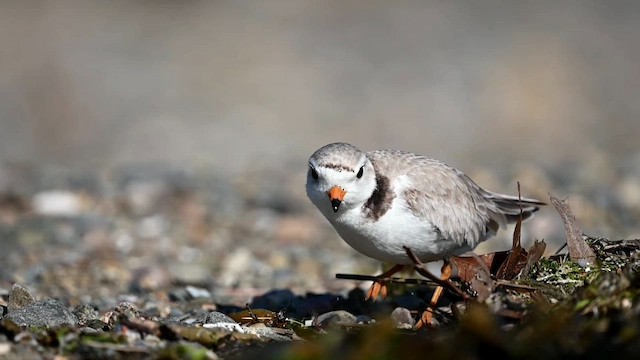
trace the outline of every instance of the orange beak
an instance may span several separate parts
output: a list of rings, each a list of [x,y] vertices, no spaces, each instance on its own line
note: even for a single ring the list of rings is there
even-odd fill
[[[341,188],[337,186],[333,186],[327,193],[331,202],[332,208],[334,212],[337,212],[342,201],[343,201],[346,194],[346,191]]]

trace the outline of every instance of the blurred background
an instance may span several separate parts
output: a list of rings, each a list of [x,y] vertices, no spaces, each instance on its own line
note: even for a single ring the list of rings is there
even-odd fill
[[[304,291],[338,290],[354,284],[332,280],[335,272],[376,272],[378,265],[346,247],[303,194],[307,157],[318,147],[334,141],[349,141],[363,149],[398,148],[441,159],[463,170],[483,186],[497,192],[516,193],[516,180],[521,182],[523,194],[548,200],[548,193],[567,198],[585,232],[616,239],[640,237],[640,147],[637,140],[640,133],[640,3],[629,1],[396,1],[193,1],[59,1],[0,2],[0,229],[2,238],[0,286],[17,280],[52,294],[77,299],[92,295],[165,288],[178,283],[197,283],[223,297],[245,298],[269,288],[282,287]],[[525,247],[537,238],[546,240],[552,253],[564,242],[562,223],[553,208],[548,207],[526,225]],[[509,248],[509,230],[478,251]]]

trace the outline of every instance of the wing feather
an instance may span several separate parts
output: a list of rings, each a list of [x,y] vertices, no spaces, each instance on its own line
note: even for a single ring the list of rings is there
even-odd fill
[[[467,245],[473,248],[479,243],[495,233],[499,227],[506,225],[507,220],[492,201],[488,201],[484,196],[486,192],[462,172],[442,162],[422,156],[405,152],[390,150],[383,150],[366,153],[378,172],[392,179],[403,179],[403,181],[395,184],[396,192],[402,194],[407,208],[417,216],[426,220],[438,228],[443,239],[453,240],[460,245]]]

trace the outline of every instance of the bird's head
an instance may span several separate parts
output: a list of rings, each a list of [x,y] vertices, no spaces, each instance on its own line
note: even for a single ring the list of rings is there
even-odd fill
[[[347,210],[362,206],[370,197],[376,187],[375,172],[373,165],[366,155],[355,146],[345,143],[332,143],[317,150],[310,158],[306,186],[307,195],[310,199],[327,218],[331,220]]]

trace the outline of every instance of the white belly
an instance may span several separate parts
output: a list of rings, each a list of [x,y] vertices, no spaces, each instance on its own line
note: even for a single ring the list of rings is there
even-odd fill
[[[461,246],[450,240],[444,239],[432,224],[415,216],[404,208],[399,206],[393,206],[390,210],[376,221],[363,217],[359,209],[350,210],[331,221],[339,234],[348,244],[356,250],[368,256],[379,260],[396,264],[412,264],[403,247],[408,246],[418,257],[422,261],[427,262],[439,260],[468,250],[467,246]]]

